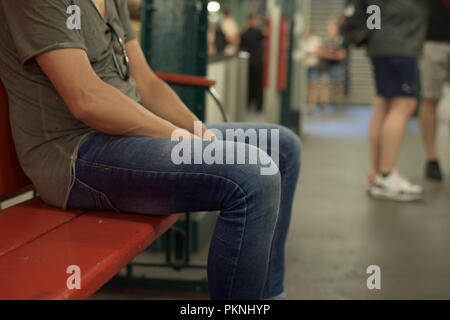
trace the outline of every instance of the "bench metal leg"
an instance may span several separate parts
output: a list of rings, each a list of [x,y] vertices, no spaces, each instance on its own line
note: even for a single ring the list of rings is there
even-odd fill
[[[170,228],[166,233],[166,244],[165,263],[152,263],[130,262],[126,268],[126,275],[122,276],[118,275],[108,282],[108,286],[119,286],[136,287],[150,289],[165,289],[185,291],[190,291],[209,292],[207,279],[192,280],[170,279],[148,278],[144,276],[140,277],[135,277],[132,272],[134,267],[153,267],[172,268],[173,270],[180,271],[184,269],[207,269],[206,265],[191,264],[191,213],[186,213],[186,221],[185,230],[175,227]],[[172,241],[173,237],[179,237],[175,244],[175,262],[172,258],[174,253],[172,246]]]

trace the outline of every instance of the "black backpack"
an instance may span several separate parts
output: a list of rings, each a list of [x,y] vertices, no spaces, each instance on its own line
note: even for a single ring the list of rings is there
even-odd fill
[[[347,42],[356,46],[359,47],[367,45],[372,31],[368,29],[366,24],[368,16],[367,13],[367,4],[365,0],[349,0],[347,6],[345,10],[346,19],[342,29],[345,36]]]

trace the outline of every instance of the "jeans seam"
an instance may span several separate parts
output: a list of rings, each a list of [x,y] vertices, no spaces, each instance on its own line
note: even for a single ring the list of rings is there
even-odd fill
[[[79,179],[80,178],[75,177],[75,181],[79,182],[82,186],[90,190],[95,193],[96,201],[98,201],[98,195],[100,194],[103,198],[103,199],[107,201],[107,203],[114,211],[119,212],[120,212],[111,202],[108,196],[104,193],[90,186]]]
[[[248,195],[246,193],[238,183],[231,179],[218,175],[207,173],[182,172],[168,171],[145,170],[141,170],[125,168],[113,166],[93,163],[85,160],[79,159],[77,159],[77,161],[84,162],[86,166],[103,169],[108,168],[127,171],[142,173],[149,173],[172,174],[178,174],[197,175],[208,176],[217,178],[225,180],[225,181],[233,183],[236,187],[238,187],[243,194],[245,199]]]
[[[242,232],[240,241],[238,251],[236,262],[232,273],[231,284],[229,293],[229,297],[231,300],[232,296],[232,293],[234,285],[235,278],[237,270],[237,266],[238,266],[244,238],[247,218],[247,211],[248,207],[247,204],[246,195],[244,192],[245,211],[244,215],[243,228],[243,232]]]
[[[267,279],[268,283],[268,290],[269,298],[271,298],[273,289],[272,286],[272,282],[273,268],[275,260],[272,254],[274,250],[277,237],[277,233],[279,218],[280,218],[281,208],[283,198],[283,194],[285,189],[286,178],[284,178],[288,175],[289,169],[287,165],[286,166],[286,171],[281,176],[281,169],[280,171],[280,175],[282,179],[282,182],[280,196],[280,206],[276,222],[274,235],[273,237],[271,250],[269,258],[269,279]],[[283,152],[279,151],[280,156],[282,157],[284,162],[287,164],[287,157]]]

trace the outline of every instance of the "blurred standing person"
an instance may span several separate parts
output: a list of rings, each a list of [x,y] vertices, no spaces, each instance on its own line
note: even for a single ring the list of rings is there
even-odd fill
[[[427,157],[425,172],[427,178],[438,181],[442,181],[442,173],[440,168],[436,146],[437,118],[437,107],[442,94],[445,81],[450,81],[450,1],[446,0],[429,0],[430,12],[428,22],[428,29],[424,52],[420,65],[421,69],[422,83],[422,102],[420,110],[420,118],[422,135]]]
[[[337,26],[341,35],[344,36],[344,29],[346,21],[346,19],[345,10],[341,10],[336,13],[334,19],[333,17],[334,22]]]
[[[396,167],[399,154],[404,138],[408,121],[413,114],[417,105],[418,83],[418,73],[417,58],[421,54],[426,32],[427,7],[425,0],[399,0],[393,1],[367,0],[366,5],[382,5],[381,16],[381,29],[372,31],[367,44],[367,52],[373,64],[377,94],[370,126],[370,142],[372,169],[374,173],[369,179],[369,194],[375,198],[402,201],[413,201],[422,198],[423,192],[423,187],[411,183],[397,172]]]
[[[262,111],[263,103],[263,66],[264,44],[264,35],[260,28],[260,22],[257,16],[253,15],[249,15],[248,28],[241,34],[241,50],[248,52],[250,54],[249,69],[249,93],[248,91],[249,106],[255,105],[257,110],[258,111]]]
[[[235,54],[238,50],[240,43],[240,32],[239,27],[237,23],[229,10],[225,10],[223,19],[220,25],[221,30],[225,36],[227,43],[227,45],[224,50],[224,53],[230,55]]]
[[[228,44],[226,37],[220,25],[218,25],[215,29],[213,39],[215,40],[213,41],[214,45],[215,53],[218,54],[223,54]]]
[[[339,28],[336,23],[333,22],[328,25],[328,38],[324,44],[319,47],[318,52],[320,59],[321,82],[322,86],[320,103],[322,107],[328,106],[330,102],[330,92],[332,89],[335,102],[339,101],[340,93],[341,67],[341,62],[347,57],[347,52],[344,46],[344,42]]]
[[[307,69],[308,91],[308,106],[307,111],[313,114],[317,107],[317,87],[319,76],[319,63],[320,59],[318,55],[318,49],[322,46],[322,41],[320,37],[314,34],[313,30],[309,29],[306,36],[306,57],[305,62]]]

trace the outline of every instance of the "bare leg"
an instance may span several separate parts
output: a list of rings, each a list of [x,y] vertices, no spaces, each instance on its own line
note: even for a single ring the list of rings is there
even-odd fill
[[[329,103],[330,89],[330,83],[328,82],[324,82],[323,84],[322,82],[321,99],[321,105],[322,107],[326,107]]]
[[[312,111],[316,108],[317,104],[317,83],[314,81],[310,81],[308,87],[308,94],[309,106],[309,110]]]
[[[379,168],[380,173],[386,173],[391,172],[395,169],[400,149],[404,139],[407,124],[417,105],[417,98],[407,97],[401,97],[397,98],[393,98],[389,106],[389,110],[381,130],[381,149]]]
[[[380,151],[380,146],[381,130],[386,116],[388,111],[389,100],[384,98],[380,96],[377,96],[373,107],[373,111],[371,119],[369,133],[369,137],[371,157],[371,161],[373,173],[377,173],[379,171]]]
[[[335,83],[334,85],[333,83],[333,105],[337,105],[341,104],[341,87],[339,83]]]
[[[438,101],[434,100],[424,99],[421,106],[420,115],[420,119],[422,136],[425,148],[428,161],[433,161],[438,159],[436,147],[437,116],[436,116]]]

